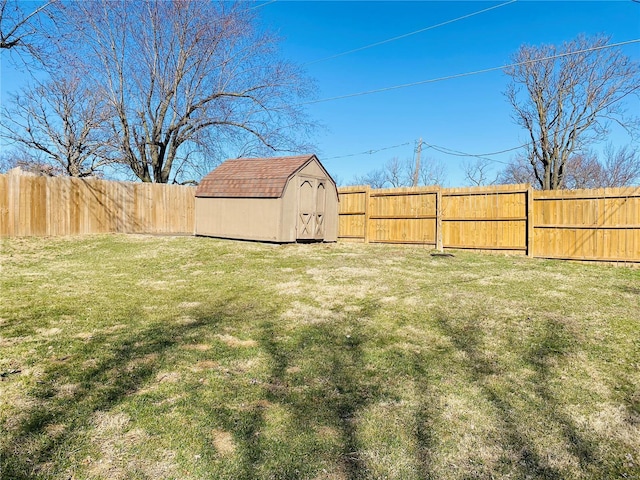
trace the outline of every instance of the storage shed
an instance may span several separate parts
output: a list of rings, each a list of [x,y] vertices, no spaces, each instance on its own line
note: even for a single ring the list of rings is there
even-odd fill
[[[332,242],[337,241],[338,227],[338,195],[335,183],[315,155],[271,158],[246,158],[227,160],[203,178],[196,191],[195,208],[196,216],[195,225],[196,235],[274,242],[319,241]]]

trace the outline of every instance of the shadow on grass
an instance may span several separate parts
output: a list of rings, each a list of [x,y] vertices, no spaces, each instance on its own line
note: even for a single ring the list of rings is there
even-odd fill
[[[433,391],[433,386],[430,381],[430,369],[435,367],[432,363],[435,359],[428,359],[417,353],[411,353],[408,361],[410,366],[409,373],[413,380],[419,393],[419,403],[414,415],[413,422],[414,428],[412,432],[418,446],[417,459],[420,477],[426,479],[432,478],[432,463],[437,440],[432,427],[433,423],[441,417],[438,411],[436,395]]]
[[[618,288],[624,293],[635,295],[639,295],[640,297],[640,286],[635,286],[627,284],[619,286],[621,287]]]
[[[384,382],[390,374],[405,377],[419,394],[407,420],[416,448],[417,478],[432,478],[432,455],[438,455],[432,425],[439,415],[433,373],[441,374],[439,362],[453,361],[451,355],[393,347],[392,341],[383,339],[384,355],[377,351],[378,333],[363,318],[376,318],[378,306],[373,302],[337,321],[306,319],[298,325],[279,325],[276,313],[254,304],[252,334],[259,344],[255,347],[267,358],[268,371],[263,379],[252,383],[241,375],[229,381],[227,394],[212,393],[200,410],[206,418],[184,417],[184,422],[200,422],[197,428],[219,427],[232,435],[236,446],[232,466],[222,468],[214,448],[202,441],[215,462],[208,465],[238,479],[271,478],[289,479],[316,478],[325,467],[333,477],[354,480],[377,477],[370,464],[371,440],[358,431],[364,413],[383,402],[394,403]],[[64,466],[64,458],[78,446],[78,434],[90,428],[96,412],[109,411],[146,386],[160,373],[162,356],[206,330],[209,334],[247,320],[245,304],[241,310],[236,300],[227,298],[224,304],[199,312],[189,324],[163,323],[100,334],[72,348],[67,356],[50,360],[45,372],[27,393],[38,402],[21,413],[0,447],[0,479],[22,479],[52,476],[46,465]],[[559,319],[540,320],[530,346],[522,351],[522,362],[534,372],[529,394],[516,397],[529,403],[524,407],[488,378],[505,378],[504,366],[486,354],[485,335],[481,325],[484,312],[480,310],[461,314],[440,312],[436,325],[461,355],[455,357],[474,385],[499,414],[499,443],[505,455],[490,473],[549,479],[567,478],[567,472],[556,467],[537,448],[525,416],[535,412],[541,422],[562,433],[567,455],[577,458],[584,476],[621,473],[599,460],[595,447],[564,412],[549,383],[555,379],[552,367],[574,347],[571,333]],[[276,430],[273,416],[284,410],[287,416],[281,433]],[[70,395],[61,396],[58,386],[65,384],[78,385]],[[65,425],[64,431],[50,435],[52,426]],[[143,317],[144,311],[131,311],[130,318]],[[170,440],[177,440],[181,432],[174,432]],[[374,350],[378,356],[375,362],[369,356]],[[82,459],[70,456],[68,462]]]
[[[381,371],[394,372],[414,381],[424,400],[407,420],[417,447],[415,463],[420,472],[410,478],[430,478],[430,448],[434,444],[430,427],[430,418],[434,412],[426,381],[428,365],[418,354],[399,350],[382,361],[373,361],[367,357],[376,341],[376,332],[369,330],[363,319],[374,317],[379,306],[369,302],[357,314],[351,313],[338,320],[304,318],[293,327],[290,323],[283,325],[277,320],[265,319],[258,322],[256,335],[261,352],[267,355],[268,372],[262,381],[256,382],[254,394],[241,403],[230,397],[228,405],[219,399],[208,406],[209,422],[232,434],[236,445],[236,457],[240,465],[231,466],[217,478],[251,479],[262,478],[294,479],[307,478],[331,478],[355,480],[369,478],[382,478],[368,462],[369,455],[384,456],[384,452],[374,451],[370,442],[377,442],[360,430],[364,415],[382,402],[393,403],[385,384],[386,377]],[[395,444],[388,447],[401,456],[410,455]]]
[[[272,323],[263,324],[261,343],[271,358],[271,374],[266,390],[266,400],[283,405],[293,413],[300,428],[313,431],[325,426],[338,432],[340,437],[339,470],[350,480],[366,478],[366,466],[361,456],[355,425],[357,413],[380,397],[380,387],[374,380],[368,377],[361,344],[367,340],[367,335],[358,325],[358,318],[342,322],[339,326],[334,323],[319,323],[301,327],[296,333],[296,338],[292,345],[286,345],[281,342]],[[294,378],[286,372],[291,367],[297,368],[297,362],[311,360],[312,385],[307,390],[304,377]],[[297,474],[304,470],[304,465],[300,464],[290,470],[291,474],[279,478],[298,478]],[[299,458],[298,462],[305,462],[305,458]]]
[[[224,430],[232,433],[236,447],[237,460],[231,474],[227,476],[221,475],[217,478],[251,479],[262,478],[261,471],[261,466],[268,452],[263,443],[263,435],[265,424],[265,406],[261,403],[256,403],[240,409],[226,405],[217,405],[210,410],[209,415],[213,423],[221,426]]]
[[[44,372],[32,385],[27,393],[33,401],[19,415],[9,432],[3,434],[0,450],[0,479],[17,480],[52,476],[50,469],[59,469],[62,462],[74,461],[68,455],[75,450],[78,433],[89,428],[94,414],[101,411],[108,411],[141,388],[158,373],[159,363],[156,359],[181,342],[191,332],[203,327],[215,326],[219,322],[220,312],[213,312],[189,324],[157,323],[145,328],[123,328],[110,334],[98,334],[62,357],[50,359]],[[71,383],[77,387],[70,393],[61,395],[58,386]],[[141,311],[131,311],[131,318],[141,317],[145,314]],[[53,428],[60,425],[64,426],[64,430]],[[58,476],[62,473],[56,470]]]
[[[597,465],[596,444],[581,434],[575,424],[569,416],[562,412],[561,404],[556,398],[549,386],[553,376],[549,366],[571,350],[574,341],[563,323],[555,319],[549,319],[543,324],[536,340],[537,344],[530,349],[527,361],[536,371],[535,385],[535,391],[538,397],[546,404],[546,408],[551,410],[551,419],[560,426],[570,453],[578,459],[582,470],[587,471],[594,467],[598,471],[604,471],[605,465]]]
[[[252,314],[259,351],[267,356],[269,368],[267,378],[252,384],[241,374],[227,378],[224,393],[216,392],[188,392],[189,398],[203,400],[195,412],[182,413],[182,421],[193,422],[195,431],[202,432],[202,451],[214,477],[240,479],[273,478],[285,479],[315,478],[325,469],[336,478],[353,480],[371,477],[357,428],[359,415],[385,397],[384,377],[365,358],[373,333],[362,326],[361,317],[375,316],[377,306],[372,303],[359,312],[339,321],[313,323],[312,319],[294,329],[285,328],[271,319],[278,315],[256,305]],[[191,323],[159,322],[142,327],[135,325],[97,334],[59,348],[60,358],[44,358],[45,372],[29,385],[28,397],[36,400],[19,415],[0,445],[0,479],[46,478],[74,471],[75,464],[85,459],[91,444],[86,435],[95,425],[96,413],[107,412],[129,403],[129,398],[157,380],[162,368],[172,362],[162,359],[183,344],[191,344],[203,331],[212,339],[214,333],[247,321],[247,314],[234,299],[226,298],[223,304],[194,314]],[[235,447],[233,459],[227,463],[204,437],[214,426],[233,435]],[[415,413],[415,435],[424,452],[431,441],[426,419],[430,409],[425,405]],[[413,364],[411,375],[424,384],[424,362],[413,355],[404,353],[398,364]],[[273,427],[273,416],[282,409],[290,415],[284,434]],[[211,360],[221,360],[227,354],[239,355],[238,350],[226,350],[207,350]],[[145,318],[143,309],[128,312],[130,319]],[[71,393],[61,396],[60,385],[76,385]],[[170,433],[169,441],[179,441],[180,431]],[[424,478],[428,478],[428,462],[422,462]],[[62,431],[54,427],[64,425]]]
[[[486,380],[491,376],[501,376],[505,373],[497,362],[486,356],[484,348],[485,336],[480,325],[485,314],[482,309],[454,319],[444,313],[440,314],[437,322],[442,332],[448,336],[456,349],[465,353],[466,368],[475,386],[479,387],[483,395],[500,414],[502,447],[505,451],[514,453],[519,457],[514,460],[504,458],[504,474],[515,468],[523,478],[563,479],[567,476],[566,472],[550,464],[547,457],[538,453],[531,435],[536,435],[527,425],[526,411],[522,411],[522,406],[514,403],[505,392]],[[527,397],[525,391],[516,394],[520,399],[527,398],[528,408],[539,416],[537,423],[551,428],[555,427],[561,431],[568,455],[578,459],[580,468],[584,474],[607,471],[606,466],[597,464],[596,445],[581,433],[571,418],[562,411],[562,405],[549,387],[553,376],[549,366],[562,358],[572,347],[573,341],[564,324],[556,319],[550,318],[543,321],[531,340],[531,347],[524,354],[523,362],[535,372],[531,385],[533,395]]]

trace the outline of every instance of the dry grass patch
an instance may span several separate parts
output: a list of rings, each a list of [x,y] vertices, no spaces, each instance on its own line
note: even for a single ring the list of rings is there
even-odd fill
[[[204,360],[196,363],[191,367],[190,366],[191,371],[196,372],[200,372],[210,370],[218,369],[220,365],[217,361],[208,360]]]
[[[217,338],[228,346],[231,347],[239,347],[241,348],[254,347],[258,344],[256,341],[251,339],[243,340],[231,335],[225,334],[217,334],[216,337]]]
[[[178,304],[178,308],[181,309],[192,309],[200,306],[201,304],[201,302],[182,302]]]
[[[182,378],[182,374],[179,372],[161,372],[156,375],[156,382],[163,383],[176,383],[180,382]]]
[[[61,328],[54,327],[52,328],[46,328],[48,329],[41,328],[37,328],[36,331],[39,335],[47,337],[55,336],[59,334],[63,331]]]
[[[307,324],[313,324],[322,323],[338,319],[343,318],[342,314],[327,309],[296,301],[291,303],[291,308],[282,314],[282,318],[288,321],[298,321]]]
[[[279,294],[284,295],[295,295],[301,293],[302,289],[301,287],[302,283],[297,280],[295,281],[288,282],[277,284],[275,287]]]
[[[211,434],[213,445],[217,452],[222,456],[229,456],[234,454],[236,450],[236,443],[234,442],[232,434],[230,432],[214,429]]]
[[[128,429],[130,420],[126,415],[98,412],[94,421],[94,428],[91,433],[92,441],[99,453],[95,458],[88,457],[85,463],[91,478],[127,479],[140,476],[147,478],[169,478],[176,473],[175,452],[170,450],[150,451],[145,447],[150,439],[148,433],[138,428]]]
[[[209,344],[191,344],[189,345],[185,345],[183,348],[190,350],[201,351],[206,351],[211,349],[211,345]]]

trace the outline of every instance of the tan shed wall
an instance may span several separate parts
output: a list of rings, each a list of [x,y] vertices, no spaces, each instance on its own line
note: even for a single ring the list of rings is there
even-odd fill
[[[339,221],[338,206],[339,208],[338,196],[333,194],[327,194],[327,201],[325,209],[326,220],[325,229],[325,242],[336,242],[338,237],[339,225]]]
[[[322,169],[315,160],[307,165],[298,172],[297,171],[296,176],[300,175],[301,176],[308,176],[317,178],[322,179],[326,179],[327,177],[326,173]]]
[[[281,213],[282,199],[278,198],[195,198],[195,215],[196,235],[201,235],[225,238],[280,242],[292,241],[281,237],[282,225]]]
[[[339,226],[339,198],[336,186],[329,177],[324,177],[328,179],[326,184],[327,190],[325,210],[325,233],[324,242],[336,242],[338,238]]]
[[[295,242],[297,238],[298,195],[299,178],[297,175],[290,179],[284,191],[281,201],[281,218],[284,220],[281,222],[279,235],[282,242]]]

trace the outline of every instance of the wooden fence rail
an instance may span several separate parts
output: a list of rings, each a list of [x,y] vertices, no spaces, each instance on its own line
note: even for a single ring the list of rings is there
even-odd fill
[[[22,173],[0,174],[0,237],[27,236],[56,236],[101,233],[193,234],[194,230],[194,204],[195,188],[191,187],[125,182],[114,182],[97,179],[81,179],[62,177],[27,176]]]
[[[535,191],[527,184],[501,186],[451,189],[435,187],[387,189],[374,190],[367,187],[346,187],[340,189],[339,239],[343,241],[420,244],[441,248],[503,251],[544,258],[625,262],[640,262],[640,188],[605,189],[543,192]]]

